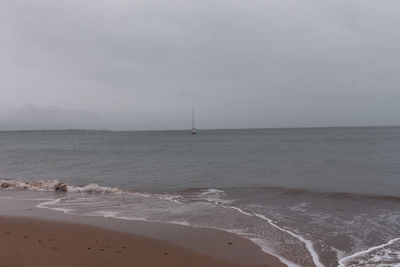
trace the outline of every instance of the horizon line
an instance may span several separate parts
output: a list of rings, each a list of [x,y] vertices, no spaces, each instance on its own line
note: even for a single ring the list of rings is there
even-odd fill
[[[310,129],[317,128],[315,129],[326,128],[368,128],[391,127],[400,127],[400,125],[356,125],[354,126],[309,126],[287,127],[272,127],[238,128],[198,128],[198,130],[210,131],[221,130],[268,130],[289,129]],[[126,130],[120,130],[98,129],[76,128],[63,128],[59,129],[23,129],[18,130],[14,129],[8,130],[0,130],[0,132],[32,132],[36,131],[37,132],[42,131],[40,132],[63,131],[86,131],[109,132],[145,132],[168,131],[189,131],[192,129],[148,129]]]

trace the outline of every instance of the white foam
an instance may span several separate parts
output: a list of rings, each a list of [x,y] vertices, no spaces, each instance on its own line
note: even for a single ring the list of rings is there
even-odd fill
[[[92,212],[96,215],[108,218],[116,218],[118,213],[119,212],[113,211],[105,211],[102,210],[98,211]]]
[[[307,249],[311,255],[314,263],[317,267],[321,267],[325,266],[320,262],[319,256],[315,250],[311,241],[306,239],[302,236],[296,233],[292,232],[277,225],[270,219],[260,214],[253,214],[256,216],[263,219],[268,221],[271,225],[282,231],[287,233],[292,236],[298,239],[305,244],[305,245]]]
[[[13,180],[0,180],[0,186],[4,184],[3,190],[24,190],[46,192],[54,192],[62,185],[66,192],[71,193],[94,194],[114,194],[118,195],[125,194],[134,195],[147,198],[152,197],[159,198],[157,199],[173,202],[179,204],[183,204],[178,200],[184,198],[178,195],[160,194],[153,194],[137,192],[132,192],[124,191],[118,188],[114,187],[101,186],[97,184],[93,183],[83,186],[70,185],[56,180],[46,180],[48,181],[41,180],[35,181]]]
[[[187,221],[183,221],[185,220],[181,221],[168,221],[168,223],[180,225],[187,226],[195,227],[195,226],[191,224]]]
[[[231,206],[227,206],[230,208],[239,211],[239,212],[248,216],[255,216],[267,221],[269,224],[278,229],[296,238],[302,242],[303,243],[304,243],[307,249],[311,255],[314,263],[317,267],[320,267],[325,266],[319,261],[319,256],[315,250],[313,246],[312,242],[306,239],[302,236],[296,233],[294,233],[275,224],[272,220],[268,218],[263,215],[255,213],[255,214],[248,213],[237,207]],[[291,261],[285,260],[289,262]]]
[[[210,189],[206,189],[201,191],[199,194],[200,199],[204,200],[211,203],[218,205],[223,204],[228,204],[232,201],[225,199],[222,198],[226,196],[226,195],[225,191],[217,189],[212,188]]]
[[[0,180],[0,184],[3,190],[24,190],[46,192],[55,192],[61,185],[67,192],[90,193],[109,193],[120,194],[125,192],[118,188],[101,186],[93,183],[89,184],[85,186],[79,186],[69,185],[65,183],[61,182],[57,180],[46,180],[48,181],[42,180],[33,181],[17,180]]]
[[[38,208],[42,208],[51,209],[56,211],[60,211],[67,214],[71,214],[74,210],[74,209],[63,208],[59,207],[54,207],[50,208],[45,205],[53,205],[59,203],[63,198],[59,198],[57,199],[56,199],[44,202],[37,205],[35,206]]]
[[[57,198],[59,199],[55,199],[49,200],[45,202],[39,204],[35,207],[41,208],[45,206],[46,205],[50,205],[58,203],[63,199],[65,198]]]
[[[346,252],[342,250],[341,250],[331,247],[331,250],[335,252],[336,252],[337,258],[338,259],[339,259],[343,258],[346,254]]]
[[[178,200],[178,199],[182,199],[184,197],[177,195],[162,194],[158,194],[154,195],[157,197],[161,200],[165,200],[177,203],[177,204],[181,204],[183,203]]]
[[[210,188],[212,189],[206,189],[201,192],[200,195],[208,195],[212,194],[221,195],[225,195],[225,192],[222,190],[216,189]]]
[[[238,211],[239,211],[239,212],[248,216],[254,217],[253,216],[255,215],[246,212],[239,208],[234,206],[229,206],[227,207]]]
[[[310,202],[302,202],[302,203],[286,208],[292,211],[305,212],[308,210],[303,207],[305,207],[310,204],[308,203]]]
[[[121,189],[112,187],[107,187],[101,186],[97,184],[92,183],[85,186],[72,186],[68,185],[67,187],[67,191],[69,192],[88,193],[105,193],[122,194],[123,192]]]
[[[41,191],[41,192],[48,191],[55,191],[55,186],[61,183],[57,180],[50,180],[46,181],[42,180],[35,181],[13,180],[0,180],[0,184],[3,189],[8,190],[20,190]]]
[[[344,257],[339,260],[339,267],[342,267],[347,266],[347,262],[352,261],[350,260],[367,254],[372,252],[373,251],[381,249],[391,245],[398,241],[400,241],[400,238],[395,238],[383,244],[377,246],[371,247],[365,250],[357,252],[351,255]],[[376,258],[372,261],[376,261],[378,262],[384,260],[382,259],[384,258],[375,256]],[[393,265],[387,265],[387,264],[384,266],[399,266],[399,264]]]

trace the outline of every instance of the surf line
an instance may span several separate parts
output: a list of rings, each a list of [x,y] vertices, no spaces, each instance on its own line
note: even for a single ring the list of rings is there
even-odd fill
[[[36,208],[49,209],[57,211],[60,211],[67,214],[72,214],[70,213],[74,211],[74,209],[62,208],[52,207],[48,207],[45,205],[53,205],[58,203],[62,200],[67,198],[65,197],[61,197],[63,198],[59,198],[52,200],[43,202],[36,205]]]
[[[346,261],[350,260],[351,258],[355,258],[359,256],[363,255],[378,249],[383,248],[387,246],[391,245],[395,242],[400,240],[400,238],[395,238],[387,242],[387,243],[372,247],[366,250],[354,253],[354,254],[344,257],[339,260],[339,266],[337,267],[341,267],[346,266]]]
[[[283,228],[276,224],[270,219],[268,218],[263,215],[255,213],[255,214],[248,213],[237,207],[231,206],[225,206],[225,207],[233,209],[239,211],[239,212],[248,216],[254,217],[255,216],[262,219],[267,221],[269,224],[278,229],[288,234],[304,243],[312,258],[314,263],[317,267],[324,267],[324,265],[320,262],[319,255],[317,254],[311,241],[306,239],[300,235],[292,232]]]

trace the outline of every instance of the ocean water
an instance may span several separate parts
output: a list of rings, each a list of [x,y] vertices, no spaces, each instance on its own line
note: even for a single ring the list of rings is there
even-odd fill
[[[43,202],[37,206],[78,215],[114,217],[126,220],[145,220],[214,228],[236,233],[255,242],[265,251],[279,257],[281,261],[291,266],[395,266],[400,264],[400,127],[356,127],[350,128],[259,129],[237,130],[204,130],[195,135],[190,135],[190,131],[115,132],[101,131],[46,131],[0,132],[0,197],[7,191],[16,192],[19,197],[35,197]],[[54,192],[58,182],[66,183],[67,192]]]

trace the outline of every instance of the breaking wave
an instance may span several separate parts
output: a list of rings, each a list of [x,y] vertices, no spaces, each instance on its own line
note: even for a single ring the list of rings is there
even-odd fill
[[[11,190],[25,190],[47,192],[65,192],[88,193],[111,193],[115,194],[132,193],[132,192],[123,190],[119,188],[115,187],[100,186],[100,185],[93,183],[81,186],[68,184],[57,180],[37,180],[29,181],[31,180],[8,179],[0,179],[0,189]],[[368,194],[344,192],[339,192],[321,191],[292,188],[270,187],[261,187],[256,190],[262,190],[266,192],[270,191],[284,195],[303,195],[319,197],[324,197],[338,199],[366,199],[385,200],[397,202],[400,202],[400,196]],[[229,203],[231,200],[223,199],[226,195],[225,191],[218,189],[211,188],[211,189],[191,189],[195,191],[200,190],[197,197],[202,198],[210,202],[223,203]],[[142,193],[141,194],[146,195],[146,193]],[[174,199],[175,202],[178,199]]]
[[[0,188],[7,190],[24,190],[46,192],[65,192],[88,193],[106,193],[121,194],[125,192],[118,188],[101,186],[97,184],[93,183],[84,186],[80,186],[70,185],[66,183],[55,180],[39,180],[35,181],[19,180],[0,180]]]

